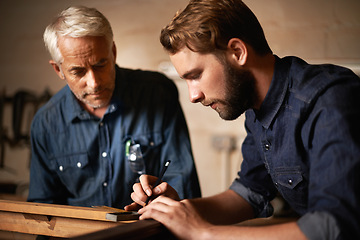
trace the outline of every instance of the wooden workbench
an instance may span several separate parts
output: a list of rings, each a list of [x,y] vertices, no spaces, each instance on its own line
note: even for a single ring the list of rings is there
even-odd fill
[[[121,225],[132,223],[138,219],[137,214],[118,209],[103,207],[97,207],[91,208],[39,203],[35,203],[19,201],[0,200],[0,230],[39,235],[43,235],[67,238],[111,228]]]

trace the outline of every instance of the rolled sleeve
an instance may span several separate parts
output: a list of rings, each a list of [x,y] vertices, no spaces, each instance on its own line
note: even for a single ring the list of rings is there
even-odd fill
[[[248,188],[247,188],[242,184],[236,180],[235,180],[230,187],[230,189],[234,191],[239,195],[245,199],[253,208],[255,217],[268,217],[272,215],[274,210],[272,206],[269,201],[266,200],[262,195],[255,192]]]
[[[335,218],[330,214],[326,212],[315,212],[311,213],[308,213],[302,216],[297,222],[298,225],[301,230],[306,236],[309,240],[326,239],[328,240],[339,239],[340,232],[340,228]]]

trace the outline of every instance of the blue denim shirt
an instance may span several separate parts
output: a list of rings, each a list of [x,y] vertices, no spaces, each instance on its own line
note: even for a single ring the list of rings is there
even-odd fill
[[[298,221],[299,227],[309,239],[360,239],[360,126],[360,80],[351,70],[332,65],[309,65],[297,57],[276,58],[275,71],[270,88],[259,111],[247,110],[245,124],[247,135],[242,147],[244,158],[239,175],[230,188],[245,198],[254,208],[255,216],[260,217],[266,217],[271,215],[273,211],[270,202],[275,196],[278,191],[284,198],[301,217]]]
[[[30,185],[28,201],[84,206],[103,205],[121,208],[132,202],[130,196],[133,185],[139,177],[138,173],[132,171],[126,158],[125,147],[127,140],[131,139],[140,145],[145,163],[146,173],[157,176],[167,159],[172,161],[163,179],[176,189],[181,198],[187,198],[200,197],[200,189],[192,153],[187,126],[178,98],[178,92],[173,82],[161,74],[154,72],[116,68],[116,86],[110,105],[102,119],[97,118],[84,110],[78,103],[67,85],[54,96],[50,101],[39,110],[33,120],[31,130],[32,155],[31,160]]]

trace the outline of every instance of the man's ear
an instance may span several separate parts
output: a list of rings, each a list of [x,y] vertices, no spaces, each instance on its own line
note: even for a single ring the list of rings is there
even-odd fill
[[[246,44],[241,40],[237,38],[233,38],[229,40],[228,45],[228,53],[230,54],[231,60],[236,62],[242,66],[243,66],[246,64],[248,55],[248,52]]]
[[[116,61],[117,52],[115,42],[113,42],[112,51],[114,58],[115,63]]]
[[[60,67],[55,61],[51,60],[49,62],[52,66],[57,75],[63,80],[65,80],[65,77]]]

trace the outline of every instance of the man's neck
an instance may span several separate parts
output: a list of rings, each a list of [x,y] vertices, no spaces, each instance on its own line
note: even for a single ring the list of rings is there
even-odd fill
[[[253,63],[251,69],[254,76],[255,77],[257,86],[256,87],[258,94],[258,101],[255,107],[253,108],[258,109],[259,109],[267,94],[273,77],[275,65],[275,58],[273,54],[268,54],[264,56],[257,56],[253,59]]]

